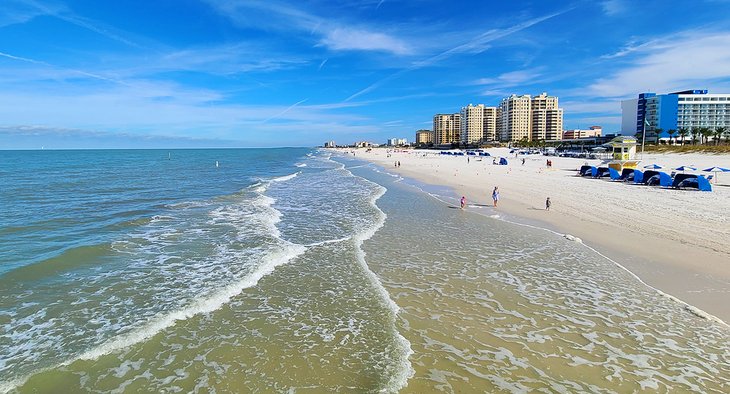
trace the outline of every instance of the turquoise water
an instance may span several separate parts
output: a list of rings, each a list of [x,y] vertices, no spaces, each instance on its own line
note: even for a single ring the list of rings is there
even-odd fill
[[[0,199],[3,209],[0,218],[0,392],[461,392],[488,391],[623,392],[651,388],[667,391],[727,392],[730,387],[730,338],[727,327],[701,318],[645,286],[615,264],[583,246],[546,231],[494,220],[488,207],[455,208],[456,201],[447,189],[429,189],[352,158],[309,149],[247,149],[231,150],[0,152]]]

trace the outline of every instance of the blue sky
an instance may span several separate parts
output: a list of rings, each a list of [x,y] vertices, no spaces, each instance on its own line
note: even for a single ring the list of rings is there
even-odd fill
[[[620,99],[632,98],[642,91],[664,92],[700,88],[716,93],[730,93],[730,0],[665,1],[655,0],[468,2],[417,0],[400,2],[383,0],[343,1],[143,0],[108,1],[88,0],[3,0],[0,6],[0,149],[32,148],[127,148],[313,146],[331,139],[343,144],[363,139],[378,142],[395,137],[413,139],[416,129],[430,128],[433,114],[452,112],[469,103],[495,105],[508,94],[538,94],[543,91],[559,96],[567,128],[585,128],[598,123],[609,133],[620,129]]]

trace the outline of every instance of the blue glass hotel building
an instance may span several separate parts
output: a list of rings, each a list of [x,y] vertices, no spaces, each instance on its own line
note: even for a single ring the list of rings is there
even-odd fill
[[[622,135],[634,135],[643,131],[645,126],[647,141],[654,142],[660,139],[670,138],[667,131],[671,129],[676,130],[685,127],[690,130],[702,127],[713,129],[720,127],[730,128],[730,94],[709,94],[707,90],[689,90],[659,95],[653,93],[642,93],[635,99],[622,101]],[[658,135],[656,131],[660,129],[662,130]]]

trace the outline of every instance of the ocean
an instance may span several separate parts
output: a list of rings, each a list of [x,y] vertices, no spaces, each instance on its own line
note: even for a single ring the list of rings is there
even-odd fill
[[[628,392],[640,390],[730,392],[730,329],[648,287],[605,256],[547,230],[509,222],[486,207],[473,205],[462,211],[451,191],[422,185],[346,155],[304,148],[272,149],[48,151],[3,151],[0,159],[0,392],[267,392],[306,393],[337,392]]]

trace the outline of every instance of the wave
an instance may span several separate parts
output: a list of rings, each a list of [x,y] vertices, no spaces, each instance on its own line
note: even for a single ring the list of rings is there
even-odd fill
[[[297,163],[295,166],[300,168],[307,167],[307,164],[303,163]]]
[[[400,359],[385,385],[380,391],[385,392],[396,392],[407,386],[409,379],[416,373],[410,362],[410,357],[413,353],[410,342],[399,332],[396,325],[396,321],[400,308],[390,295],[378,277],[369,267],[366,260],[366,254],[362,247],[363,243],[374,236],[377,231],[384,226],[387,216],[376,204],[377,200],[387,192],[387,188],[364,178],[358,177],[371,184],[376,188],[376,192],[372,195],[369,201],[370,205],[377,211],[377,217],[376,222],[370,227],[352,236],[352,238],[355,242],[357,259],[363,270],[369,279],[372,285],[380,295],[384,304],[390,309],[391,314],[390,318],[397,348],[400,350]],[[340,163],[342,165],[341,169],[345,169],[350,175],[356,176],[346,169],[344,164]]]
[[[279,177],[271,179],[272,182],[284,182],[292,179],[298,176],[301,172],[301,171],[295,173],[284,176]]]

